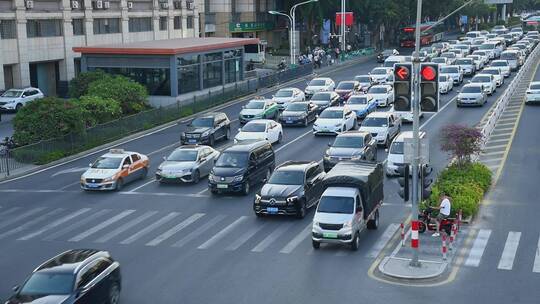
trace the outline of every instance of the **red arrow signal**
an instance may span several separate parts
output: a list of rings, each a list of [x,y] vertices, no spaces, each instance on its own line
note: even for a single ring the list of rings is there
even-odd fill
[[[396,77],[400,80],[409,80],[410,74],[410,72],[408,68],[404,66],[398,66],[395,73]]]

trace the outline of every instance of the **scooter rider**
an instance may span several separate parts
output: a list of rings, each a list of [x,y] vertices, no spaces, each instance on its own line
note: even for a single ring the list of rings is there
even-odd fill
[[[443,192],[440,197],[440,203],[438,207],[431,207],[432,209],[439,210],[439,213],[436,219],[437,221],[437,228],[436,232],[431,236],[436,237],[440,236],[440,229],[442,220],[447,218],[450,216],[451,210],[451,204],[450,197],[449,197]]]

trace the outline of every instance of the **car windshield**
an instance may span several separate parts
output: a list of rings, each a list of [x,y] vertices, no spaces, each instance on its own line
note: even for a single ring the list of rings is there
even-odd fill
[[[481,87],[477,86],[464,86],[461,92],[464,93],[481,93]]]
[[[472,65],[473,63],[472,59],[459,59],[454,63],[457,65]]]
[[[531,90],[540,90],[540,84],[532,84],[530,87]]]
[[[263,101],[251,101],[244,107],[247,109],[263,109],[265,104],[265,102]]]
[[[505,53],[501,54],[500,58],[503,59],[511,60],[515,60],[517,56],[517,53]]]
[[[373,69],[371,73],[371,74],[378,75],[382,75],[387,74],[387,70],[385,69]]]
[[[319,117],[321,118],[332,119],[339,119],[343,118],[343,111],[341,110],[324,110],[320,115]]]
[[[439,58],[434,58],[432,61],[432,62],[437,63],[444,63],[442,64],[446,63],[446,59],[438,57]]]
[[[310,81],[309,86],[324,86],[326,82],[325,80],[315,79]]]
[[[387,125],[387,119],[383,117],[367,117],[361,124],[362,126],[369,127],[386,127]]]
[[[329,93],[316,93],[316,94],[312,96],[311,100],[314,101],[329,101],[331,98],[331,94]]]
[[[385,50],[381,53],[385,56],[389,56],[393,55],[393,50]]]
[[[74,279],[73,275],[69,273],[43,273],[37,272],[32,275],[25,283],[22,287],[20,291],[20,295],[63,295],[71,293]]]
[[[439,82],[446,82],[448,78],[446,75],[440,75],[439,78]]]
[[[241,130],[243,132],[265,132],[266,130],[266,124],[264,123],[249,123],[245,125],[244,125]]]
[[[3,97],[7,97],[11,98],[16,97],[20,97],[22,95],[23,91],[15,90],[9,90],[5,92],[0,96]]]
[[[336,89],[341,90],[352,90],[354,87],[354,83],[350,82],[340,82]]]
[[[280,170],[276,170],[271,176],[268,182],[269,184],[286,185],[302,185],[304,181],[304,174],[302,171]]]
[[[294,91],[292,90],[279,90],[275,95],[275,97],[289,97],[293,96]]]
[[[468,57],[474,60],[480,60],[480,56],[478,55],[471,55]]]
[[[500,73],[498,69],[486,69],[482,71],[482,73],[487,74],[495,75],[499,75]]]
[[[363,147],[364,143],[363,142],[363,137],[359,136],[337,136],[332,146],[332,147],[339,148],[359,148]]]
[[[192,121],[191,125],[195,127],[213,127],[214,119],[210,117],[205,117],[207,118],[197,118]]]
[[[495,44],[483,44],[479,46],[479,49],[486,50],[490,50],[495,48]]]
[[[442,57],[451,58],[455,58],[456,56],[456,54],[452,52],[453,53],[444,53],[440,56]]]
[[[482,51],[480,52],[476,51],[472,54],[482,56],[486,56],[487,53]]]
[[[404,152],[404,142],[400,141],[394,141],[391,145],[389,153],[392,154],[403,154]]]
[[[92,165],[91,168],[100,169],[118,169],[123,159],[122,157],[101,157],[95,161]]]
[[[387,92],[386,88],[380,87],[371,87],[368,91],[368,93],[374,94],[378,94],[385,93]]]
[[[457,49],[452,49],[454,50],[450,50],[450,52],[455,54],[458,55],[456,54],[461,54],[461,50]]]
[[[215,164],[216,167],[228,167],[239,168],[246,167],[247,165],[248,157],[248,153],[236,152],[223,152],[218,159]]]
[[[508,63],[507,62],[499,61],[497,62],[492,62],[492,64],[490,65],[497,67],[503,67],[508,66]]]
[[[442,67],[441,69],[441,73],[459,73],[459,69],[456,67]]]
[[[490,77],[486,76],[478,76],[474,77],[471,81],[471,82],[476,83],[484,83],[489,82],[491,81]]]
[[[198,151],[194,150],[175,150],[167,157],[167,161],[174,161],[178,162],[187,161],[196,161],[197,159]]]
[[[387,67],[392,68],[394,65],[395,64],[400,62],[396,61],[388,61],[388,60],[384,62],[384,67]]]
[[[292,103],[287,106],[286,111],[306,111],[308,107],[308,104],[304,103]]]
[[[350,97],[347,103],[348,104],[368,104],[368,98],[363,96],[361,97],[357,97],[351,96],[353,97]]]
[[[370,80],[369,76],[357,76],[356,75],[355,80],[362,83],[369,83],[370,81]]]
[[[456,45],[455,47],[456,49],[460,49],[464,50],[468,49],[468,46],[466,45]]]
[[[348,214],[352,214],[354,211],[354,199],[349,197],[324,196],[322,196],[319,203],[317,211],[321,213],[329,213]]]

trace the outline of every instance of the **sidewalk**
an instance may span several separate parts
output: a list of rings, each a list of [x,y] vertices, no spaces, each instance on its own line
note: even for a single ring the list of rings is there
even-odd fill
[[[11,137],[13,134],[13,126],[12,121],[15,116],[15,113],[5,113],[5,112],[1,114],[0,129],[0,140],[2,140],[6,137]]]

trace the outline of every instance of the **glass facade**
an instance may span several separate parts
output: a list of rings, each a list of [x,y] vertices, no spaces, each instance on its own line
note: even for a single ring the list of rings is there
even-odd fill
[[[93,68],[93,70],[98,69],[102,70],[108,73],[116,75],[122,75],[132,79],[137,82],[145,86],[148,90],[149,95],[164,96],[171,96],[170,81],[170,70],[165,68],[104,68],[100,67],[98,68]]]

